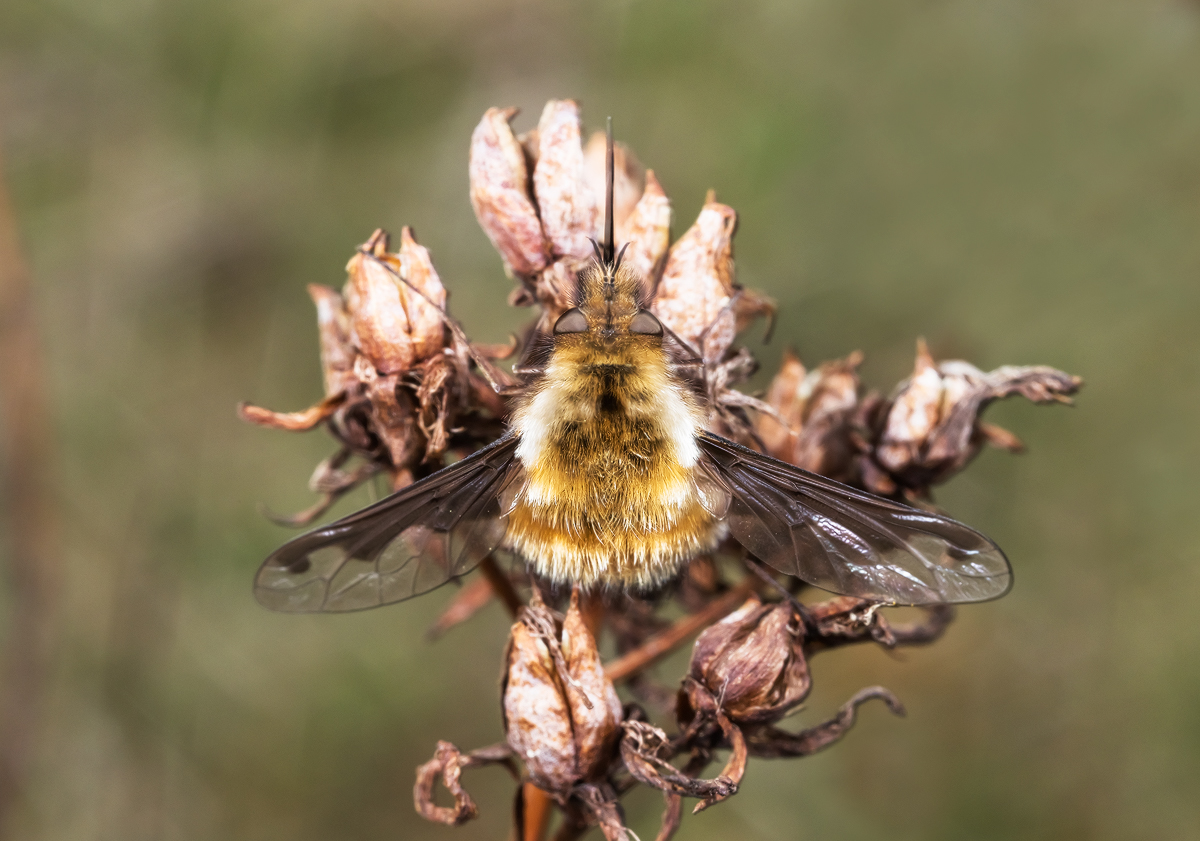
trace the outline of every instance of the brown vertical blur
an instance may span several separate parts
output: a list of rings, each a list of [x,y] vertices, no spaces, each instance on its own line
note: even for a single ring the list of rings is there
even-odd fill
[[[32,296],[30,270],[23,253],[4,178],[4,160],[0,154],[0,449],[0,516],[3,520],[3,550],[8,559],[4,570],[13,600],[8,627],[3,630],[5,645],[0,666],[0,837],[7,837],[6,826],[14,804],[21,796],[24,777],[33,753],[50,650],[59,553],[49,464],[51,427],[43,388],[44,382]]]

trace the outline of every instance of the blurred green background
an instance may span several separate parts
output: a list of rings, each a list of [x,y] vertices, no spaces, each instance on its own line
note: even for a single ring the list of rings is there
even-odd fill
[[[1022,458],[989,451],[938,496],[950,512],[992,534],[1013,558],[1018,584],[1003,601],[964,609],[943,643],[893,656],[868,647],[815,659],[816,692],[796,723],[820,721],[861,685],[885,683],[909,705],[906,721],[870,705],[843,744],[807,760],[753,762],[739,796],[682,825],[684,839],[1200,839],[1200,684],[1196,492],[1200,291],[1200,4],[1178,0],[1047,0],[512,3],[361,0],[5,0],[0,6],[0,126],[7,180],[33,271],[56,443],[53,475],[64,527],[55,645],[29,786],[8,830],[13,839],[501,839],[507,831],[511,782],[496,768],[466,773],[483,818],[458,830],[425,823],[411,809],[412,772],[442,737],[469,749],[501,739],[496,683],[507,620],[496,606],[434,645],[422,638],[449,591],[400,607],[341,617],[276,616],[257,607],[248,588],[257,563],[286,536],[256,509],[299,510],[312,466],[333,448],[322,432],[291,436],[239,424],[233,406],[243,398],[278,409],[304,408],[320,395],[316,331],[304,283],[341,284],[345,260],[376,226],[413,225],[451,291],[451,308],[477,340],[501,341],[523,318],[502,305],[510,286],[467,201],[467,138],[488,105],[521,105],[518,130],[531,127],[547,97],[578,97],[591,128],[608,116],[673,198],[676,235],[690,225],[709,186],[742,214],[736,246],[741,281],[779,299],[777,339],[758,351],[769,368],[789,343],[811,364],[862,348],[866,383],[886,390],[909,371],[918,334],[942,357],[962,357],[984,367],[1045,362],[1088,381],[1075,410],[1007,402],[988,413],[1030,445]],[[652,839],[662,801],[648,791],[627,799],[632,828]],[[0,634],[6,634],[14,600],[0,587]]]

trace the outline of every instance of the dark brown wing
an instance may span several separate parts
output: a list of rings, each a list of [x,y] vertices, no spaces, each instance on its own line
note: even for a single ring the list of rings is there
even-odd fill
[[[785,463],[706,432],[698,438],[703,456],[701,465],[731,496],[726,518],[731,535],[756,557],[782,572],[836,593],[901,604],[962,603],[984,601],[1004,595],[1012,585],[1012,572],[1004,553],[986,536],[950,518],[869,494]]]
[[[267,558],[256,576],[255,594],[259,602],[270,609],[288,612],[339,612],[360,610],[400,601],[425,593],[472,569],[503,540],[506,523],[499,496],[517,478],[521,470],[514,456],[518,438],[512,434],[350,516],[290,540]]]

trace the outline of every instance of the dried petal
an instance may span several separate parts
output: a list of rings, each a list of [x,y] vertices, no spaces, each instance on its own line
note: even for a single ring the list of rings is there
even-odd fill
[[[344,402],[345,392],[339,392],[324,399],[310,408],[298,412],[280,413],[246,403],[238,404],[238,414],[242,420],[262,426],[290,431],[305,431],[313,428],[319,423],[333,415]]]
[[[351,343],[351,324],[342,295],[325,285],[309,284],[307,289],[316,306],[320,346],[320,357],[326,396],[331,396],[344,391],[348,393],[358,383],[352,372],[355,351]]]
[[[607,679],[593,638],[585,623],[579,607],[579,597],[577,589],[572,595],[570,606],[563,623],[562,648],[568,671],[573,680],[564,683],[564,689],[570,706],[576,743],[579,752],[578,767],[580,776],[585,779],[593,779],[603,775],[611,759],[620,730],[619,726],[622,719],[622,706],[611,681]]]
[[[553,254],[583,260],[592,258],[593,250],[590,239],[598,236],[603,214],[603,200],[594,193],[587,183],[581,139],[581,124],[579,106],[572,100],[551,100],[546,104],[538,124],[538,157],[533,176],[534,189],[543,228]]]
[[[942,381],[923,338],[918,341],[916,363],[913,376],[902,385],[889,413],[881,442],[876,451],[877,460],[887,469],[897,472],[920,459],[920,450],[937,424],[942,400]]]
[[[508,743],[525,764],[530,778],[539,787],[549,791],[566,791],[578,780],[576,742],[572,731],[570,708],[557,677],[554,661],[546,644],[532,634],[523,621],[518,621],[512,628],[506,659],[507,663],[503,692],[503,705]]]
[[[664,266],[670,238],[671,204],[652,170],[646,170],[645,189],[618,235],[618,242],[629,243],[623,262],[634,269],[642,279],[647,298],[651,297]]]
[[[696,347],[700,346],[701,338],[729,303],[735,291],[735,277],[732,253],[732,241],[737,225],[737,214],[732,208],[716,202],[711,194],[692,227],[671,247],[658,289],[653,309],[666,326]]]
[[[517,275],[530,276],[545,267],[548,261],[548,244],[529,192],[529,181],[525,152],[513,134],[508,121],[518,112],[516,108],[489,108],[472,134],[469,163],[470,199],[479,223],[511,271]]]
[[[415,357],[409,317],[400,284],[380,260],[386,257],[387,234],[379,228],[347,265],[349,278],[346,288],[346,301],[352,324],[352,340],[379,373],[386,375],[406,371],[412,366]]]
[[[404,226],[401,231],[401,245],[398,254],[400,276],[413,288],[401,287],[402,298],[408,313],[415,358],[418,362],[440,353],[445,345],[445,328],[443,318],[446,302],[446,291],[431,261],[428,249],[417,243],[410,227]]]

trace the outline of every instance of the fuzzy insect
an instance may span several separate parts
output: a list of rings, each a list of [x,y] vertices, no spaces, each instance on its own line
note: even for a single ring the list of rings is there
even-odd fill
[[[677,374],[664,344],[664,326],[643,306],[640,278],[614,254],[612,227],[612,142],[610,125],[605,237],[593,264],[580,273],[576,304],[556,321],[550,357],[516,405],[509,430],[498,441],[360,511],[289,541],[269,556],[257,574],[256,595],[265,606],[284,611],[351,611],[402,601],[463,575],[498,548],[516,552],[539,577],[580,585],[649,588],[671,580],[692,557],[716,549],[728,536],[770,567],[832,592],[900,604],[975,602],[1002,596],[1011,586],[1011,569],[1002,551],[986,536],[952,519],[860,491],[777,460],[705,431],[705,407]]]

